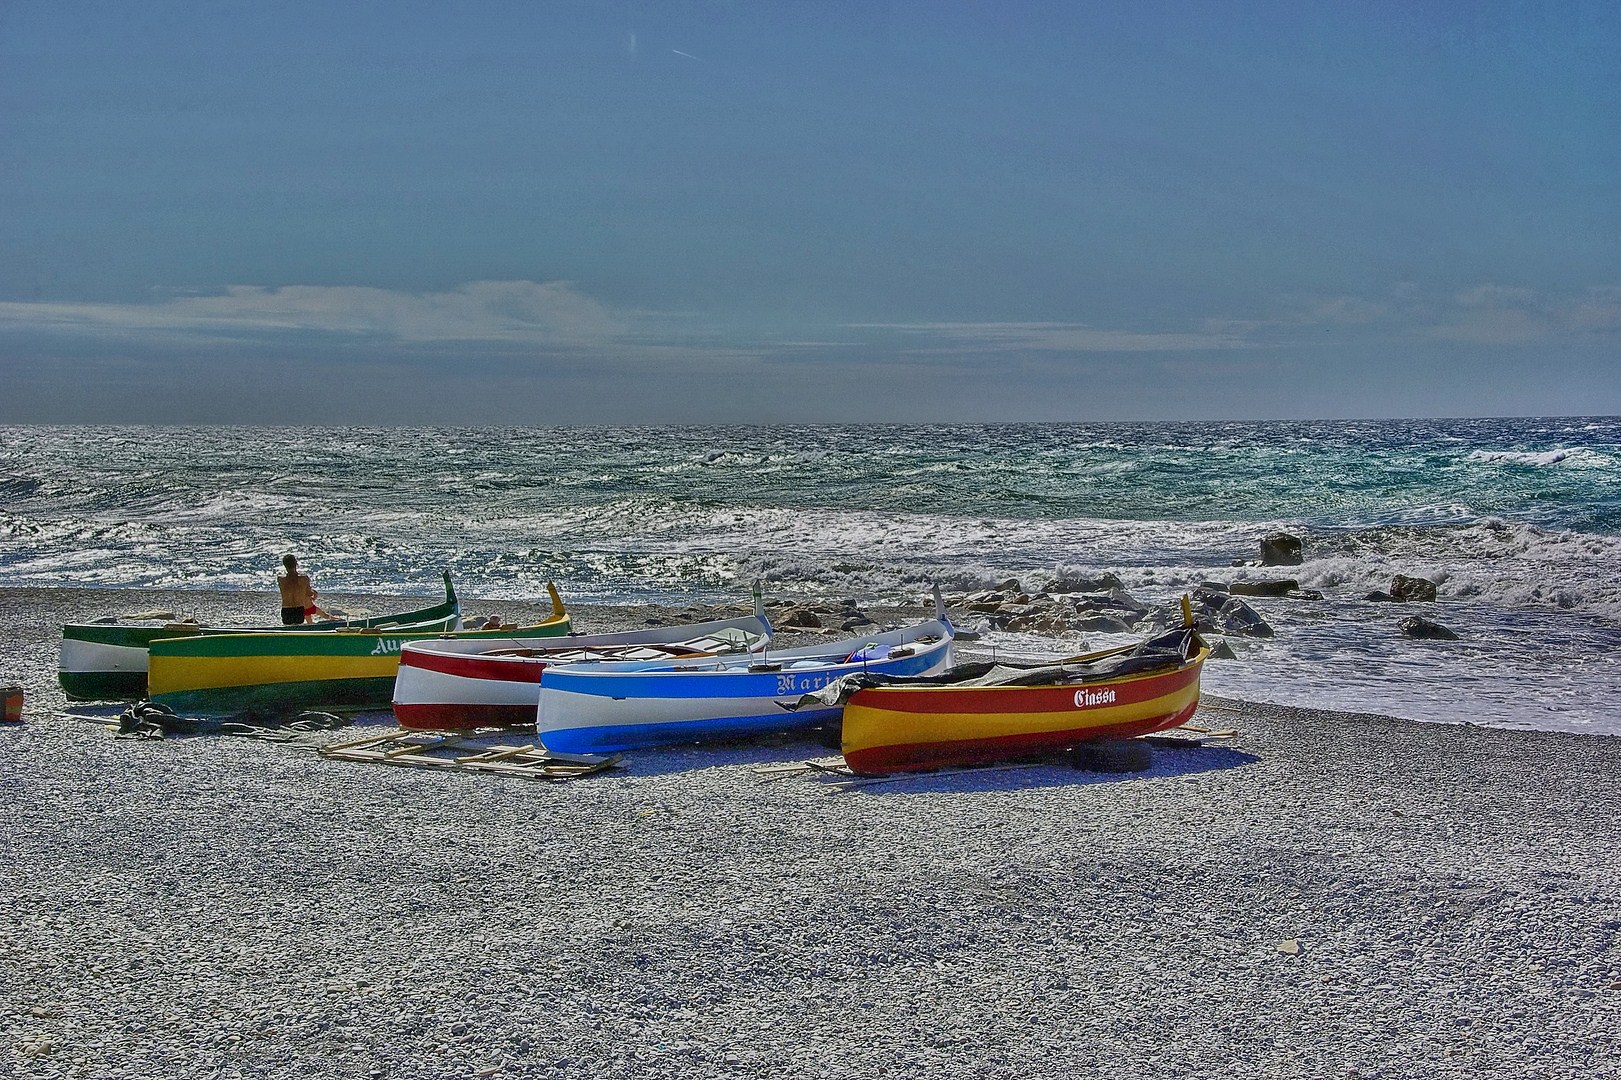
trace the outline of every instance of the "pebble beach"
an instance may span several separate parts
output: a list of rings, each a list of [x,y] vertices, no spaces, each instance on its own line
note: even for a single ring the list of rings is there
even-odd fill
[[[1157,751],[1148,773],[1100,774],[1054,765],[923,776],[841,792],[810,773],[766,781],[759,768],[829,756],[819,742],[789,739],[632,753],[620,769],[559,784],[323,760],[315,745],[394,726],[385,712],[285,744],[214,735],[121,741],[95,720],[117,709],[68,705],[55,685],[61,623],[162,606],[217,622],[262,621],[275,613],[269,594],[8,588],[0,680],[25,686],[24,723],[0,728],[0,996],[5,1012],[0,1074],[29,1078],[852,1077],[1621,1077],[1621,737],[1411,722],[1207,697],[1194,724],[1233,735]],[[576,624],[594,631],[641,625],[643,609],[577,609]],[[541,610],[466,601],[468,614]],[[324,601],[386,609],[386,601],[323,594]]]

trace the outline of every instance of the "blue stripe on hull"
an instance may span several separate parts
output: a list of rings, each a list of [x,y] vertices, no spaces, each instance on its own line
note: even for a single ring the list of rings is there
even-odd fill
[[[547,749],[563,753],[607,753],[661,746],[741,738],[802,729],[839,718],[842,708],[804,709],[792,713],[778,708],[773,713],[670,723],[632,724],[551,730],[540,733],[540,740]]]
[[[941,662],[942,652],[931,650],[907,657],[862,663],[819,664],[799,670],[787,667],[780,671],[756,673],[737,668],[719,671],[640,671],[610,672],[605,664],[595,670],[589,665],[581,665],[577,673],[566,666],[548,668],[541,679],[545,687],[599,697],[634,699],[638,698],[695,699],[770,697],[797,695],[817,691],[842,676],[865,671],[884,675],[916,675],[925,673]]]

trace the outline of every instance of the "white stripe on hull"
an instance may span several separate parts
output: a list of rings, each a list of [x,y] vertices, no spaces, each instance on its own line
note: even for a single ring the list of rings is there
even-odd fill
[[[455,705],[459,704],[494,705],[526,705],[532,708],[537,704],[539,684],[535,682],[485,678],[472,678],[402,664],[396,678],[393,702],[397,705]]]
[[[700,723],[704,721],[757,715],[799,699],[799,694],[781,698],[748,697],[614,699],[595,695],[545,689],[543,682],[537,714],[537,729],[542,735],[551,730],[568,730],[629,725]],[[784,722],[792,721],[793,713],[783,710]]]
[[[144,647],[129,647],[64,638],[61,645],[59,671],[73,673],[106,672],[144,672],[148,670],[148,650]]]

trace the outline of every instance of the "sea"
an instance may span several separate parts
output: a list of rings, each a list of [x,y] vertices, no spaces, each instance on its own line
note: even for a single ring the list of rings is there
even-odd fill
[[[957,598],[1015,577],[1032,593],[1057,578],[1113,572],[1139,601],[1164,605],[1204,582],[1292,578],[1322,599],[1252,599],[1275,636],[1231,639],[1237,658],[1208,664],[1203,688],[1214,695],[1442,722],[1621,735],[1621,417],[1258,422],[556,428],[0,427],[0,580],[16,586],[268,591],[283,552],[297,552],[323,592],[432,597],[444,568],[465,598],[539,600],[549,579],[576,604],[745,603],[755,580],[771,595],[849,600],[865,607],[920,603],[935,585]],[[970,625],[984,633],[976,646],[1033,656],[1117,645],[1130,638],[1092,634],[1053,640]],[[1435,603],[1400,605],[1365,599],[1400,574],[1437,582]],[[1302,565],[1259,567],[1260,538],[1279,530],[1303,539]],[[1407,639],[1396,623],[1417,612],[1455,631],[1456,641]]]

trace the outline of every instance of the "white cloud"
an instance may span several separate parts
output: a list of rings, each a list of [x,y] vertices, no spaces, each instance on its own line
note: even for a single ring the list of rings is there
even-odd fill
[[[1208,319],[1202,327],[1213,336],[1253,344],[1289,345],[1305,342],[1324,334],[1337,334],[1347,341],[1374,336],[1391,341],[1439,340],[1485,346],[1553,345],[1621,333],[1621,286],[1595,286],[1576,293],[1548,293],[1521,287],[1485,283],[1445,295],[1428,293],[1409,283],[1401,283],[1382,296],[1295,297],[1279,304],[1275,316],[1255,319]]]
[[[464,341],[576,344],[603,344],[625,332],[621,321],[607,307],[564,282],[479,281],[438,293],[412,293],[356,286],[230,286],[222,294],[175,297],[143,304],[0,302],[0,325],[17,328],[111,334],[170,333],[232,336],[294,331],[382,337],[401,342],[441,342]]]
[[[853,324],[848,329],[877,330],[933,339],[926,348],[931,351],[982,351],[986,350],[1081,353],[1094,352],[1176,352],[1234,348],[1245,345],[1245,341],[1224,333],[1153,333],[1095,329],[1082,324],[1026,322],[965,323]]]
[[[1621,329],[1621,286],[1596,286],[1575,294],[1548,294],[1525,288],[1486,284],[1459,293],[1428,332],[1437,339],[1481,345],[1523,345],[1548,344],[1616,335]]]
[[[616,365],[677,363],[740,371],[766,359],[839,363],[852,356],[959,357],[968,362],[987,353],[1024,354],[1034,359],[1093,354],[1201,354],[1363,340],[1460,342],[1484,346],[1519,346],[1621,336],[1621,285],[1597,286],[1577,293],[1555,294],[1485,282],[1446,296],[1399,284],[1381,296],[1295,297],[1280,301],[1271,314],[1253,318],[1209,317],[1187,329],[1107,329],[1076,322],[926,322],[849,324],[837,327],[838,338],[815,336],[827,327],[782,327],[783,334],[746,333],[704,315],[617,311],[565,281],[473,281],[445,291],[419,293],[360,286],[232,286],[210,295],[182,295],[136,303],[0,302],[0,329],[81,335],[167,345],[227,341],[263,344],[293,334],[326,334],[333,342],[408,346],[486,345],[492,353],[565,351]]]

